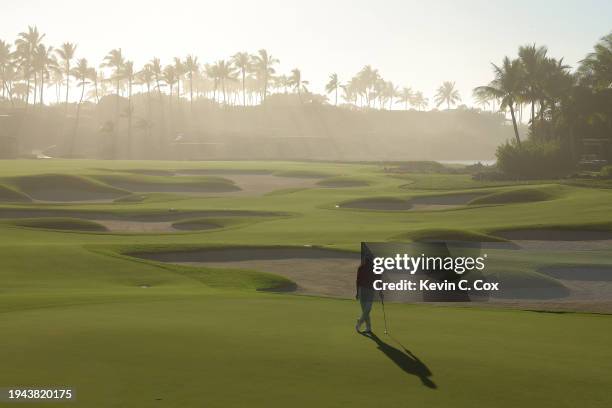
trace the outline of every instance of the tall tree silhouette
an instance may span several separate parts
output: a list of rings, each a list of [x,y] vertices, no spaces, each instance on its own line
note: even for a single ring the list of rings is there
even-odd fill
[[[239,52],[230,57],[233,64],[240,72],[241,76],[242,90],[243,102],[243,106],[246,106],[246,96],[245,85],[246,75],[252,68],[252,57],[248,53],[244,52]]]
[[[437,90],[435,97],[435,101],[437,108],[444,103],[446,103],[448,109],[450,109],[450,106],[455,104],[461,101],[459,92],[455,88],[455,82],[445,81]]]
[[[64,42],[56,51],[56,53],[62,61],[66,80],[65,108],[67,112],[69,97],[70,82],[71,68],[71,62],[75,56],[77,45],[69,42]]]
[[[279,63],[279,60],[268,54],[268,52],[264,49],[259,49],[258,54],[253,57],[253,62],[254,70],[262,84],[263,91],[262,94],[262,101],[265,101],[267,94],[270,79],[276,72],[274,68],[275,64]]]
[[[338,89],[340,85],[337,73],[333,73],[329,76],[329,80],[325,87],[326,93],[329,94],[333,92],[335,93],[335,104],[337,107],[338,101]]]
[[[495,79],[488,85],[475,88],[474,92],[478,94],[485,95],[501,100],[501,104],[500,109],[504,109],[508,108],[510,110],[516,141],[519,146],[521,142],[518,130],[515,112],[515,104],[521,97],[521,93],[523,89],[524,67],[519,59],[511,60],[506,56],[500,66],[492,64],[495,75]]]

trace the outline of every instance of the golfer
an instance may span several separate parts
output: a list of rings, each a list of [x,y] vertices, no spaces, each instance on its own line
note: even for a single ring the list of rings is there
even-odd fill
[[[375,293],[373,286],[375,275],[373,271],[373,257],[371,253],[367,253],[362,259],[362,261],[357,271],[356,286],[356,297],[360,302],[362,312],[361,317],[357,320],[356,329],[358,333],[371,334],[371,327],[370,314]],[[361,327],[365,322],[365,331],[361,332]]]

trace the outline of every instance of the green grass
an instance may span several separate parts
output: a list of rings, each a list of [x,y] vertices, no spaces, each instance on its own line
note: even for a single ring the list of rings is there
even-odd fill
[[[112,174],[94,176],[99,180],[119,188],[133,192],[154,191],[185,192],[228,192],[241,190],[231,180],[219,177],[198,176],[173,177],[136,174]]]
[[[17,190],[13,188],[0,184],[0,202],[28,202],[32,200],[28,195]]]
[[[87,231],[106,231],[107,229],[101,224],[91,221],[82,219],[62,217],[50,217],[46,218],[32,218],[18,219],[11,222],[13,225],[30,228],[38,228],[47,229],[64,230]]]
[[[0,203],[0,213],[8,210],[70,218],[73,213],[111,214],[118,219],[167,219],[175,223],[211,222],[223,228],[176,234],[105,234],[33,227],[16,227],[9,218],[0,221],[0,333],[0,362],[0,385],[70,385],[77,389],[77,400],[67,405],[77,407],[222,406],[227,407],[394,406],[463,407],[610,407],[612,316],[583,313],[556,314],[488,308],[486,303],[476,307],[387,304],[391,334],[426,365],[437,388],[428,388],[415,373],[423,368],[396,351],[399,346],[386,336],[381,345],[355,334],[352,326],[359,310],[354,301],[269,293],[265,289],[292,285],[289,280],[261,271],[192,267],[158,263],[126,256],[125,252],[235,245],[312,245],[357,251],[360,242],[435,237],[483,240],[491,231],[545,226],[609,228],[612,223],[612,190],[564,185],[556,199],[500,205],[467,206],[442,211],[361,211],[334,207],[339,203],[388,196],[403,201],[426,194],[479,192],[489,194],[523,188],[551,189],[551,183],[481,183],[464,175],[408,174],[404,178],[392,177],[375,165],[359,164],[278,162],[173,162],[59,160],[39,161],[0,161],[1,183],[22,193],[18,180],[44,180],[113,191],[123,198],[129,193],[100,182],[103,175],[155,183],[202,182],[210,177],[149,176],[128,171],[190,168],[213,172],[263,170],[279,173],[317,173],[367,181],[367,185],[345,188],[314,188],[255,197],[206,197],[175,194],[144,194],[145,198],[93,203]],[[611,265],[612,251],[532,251],[490,250],[491,271],[517,288],[527,283],[560,289],[558,280],[536,272],[542,266],[585,263]],[[374,330],[382,332],[381,308],[374,305]]]
[[[423,241],[436,240],[449,241],[472,242],[509,242],[505,239],[482,233],[468,230],[440,229],[425,229],[412,231],[394,236],[393,239],[405,239],[415,241]]]
[[[553,186],[546,188],[537,188],[533,187],[523,188],[516,188],[509,190],[497,192],[480,197],[478,197],[470,201],[469,205],[494,204],[504,204],[523,203],[545,201],[552,200],[561,196],[562,190],[560,186]]]
[[[361,187],[369,185],[368,181],[363,179],[351,177],[331,177],[318,181],[317,185],[325,187]]]
[[[63,195],[74,199],[105,198],[115,198],[129,193],[128,191],[110,186],[88,177],[78,175],[46,173],[48,174],[37,174],[13,177],[4,179],[5,183],[34,198],[39,198],[44,200],[50,197]]]
[[[288,170],[284,171],[278,171],[273,174],[276,176],[286,177],[305,178],[326,178],[331,177],[334,175],[329,173],[320,171],[304,170]]]

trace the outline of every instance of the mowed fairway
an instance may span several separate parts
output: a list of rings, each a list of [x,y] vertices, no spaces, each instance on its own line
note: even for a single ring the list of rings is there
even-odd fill
[[[385,174],[377,166],[324,163],[243,162],[237,163],[48,161],[1,161],[3,182],[13,189],[10,179],[24,175],[68,173],[94,179],[103,169],[154,169],[233,168],[296,172],[303,178],[309,171],[367,181],[366,187],[288,189],[259,196],[203,196],[151,193],[143,201],[53,203],[41,202],[6,202],[0,205],[0,212],[67,211],[80,220],[88,210],[100,216],[139,221],[144,215],[169,218],[207,218],[205,211],[243,211],[223,215],[223,221],[242,213],[240,221],[223,223],[219,229],[155,233],[64,230],[36,227],[36,223],[16,225],[14,216],[0,218],[0,386],[70,386],[76,389],[77,401],[57,405],[72,407],[259,407],[318,406],[324,407],[417,406],[444,407],[609,407],[612,403],[612,317],[608,314],[538,312],[479,307],[390,304],[386,307],[392,338],[383,334],[381,307],[375,304],[374,319],[378,342],[356,334],[353,328],[359,306],[351,300],[256,291],[286,283],[283,278],[263,272],[202,268],[153,262],[126,256],[132,251],[155,251],[216,245],[317,245],[357,251],[361,240],[383,241],[402,234],[445,229],[485,234],[517,227],[592,228],[605,232],[612,222],[612,190],[569,186],[553,182],[517,186],[481,185],[462,175],[408,175],[402,179]],[[498,204],[508,193],[494,195],[495,205],[474,204],[428,210],[376,211],[335,208],[338,203],[366,197],[389,196],[409,200],[417,196],[477,190],[490,194],[508,191],[521,188],[521,202]],[[574,255],[565,250],[559,260],[611,264],[610,249],[599,249]],[[547,253],[513,261],[530,272],[555,260]],[[524,188],[540,188],[544,194],[524,194]]]

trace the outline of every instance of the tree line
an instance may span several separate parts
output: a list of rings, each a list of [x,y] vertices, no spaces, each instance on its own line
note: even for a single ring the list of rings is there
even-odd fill
[[[422,92],[413,90],[409,87],[400,87],[382,77],[378,70],[367,64],[354,77],[342,82],[336,73],[331,73],[324,88],[327,95],[316,95],[308,89],[309,81],[303,78],[301,71],[297,67],[286,74],[277,73],[278,60],[263,48],[254,54],[240,51],[229,58],[210,63],[201,63],[197,56],[189,55],[184,58],[174,58],[171,63],[163,65],[159,58],[153,58],[137,69],[134,62],[128,59],[120,48],[110,50],[97,67],[85,58],[78,58],[78,45],[71,42],[66,42],[57,47],[44,44],[45,36],[36,26],[29,26],[27,30],[18,34],[13,44],[0,39],[0,79],[3,99],[10,101],[11,106],[26,106],[45,103],[45,93],[51,89],[56,103],[69,103],[72,91],[76,88],[78,104],[88,100],[98,102],[102,97],[113,93],[129,98],[135,86],[139,86],[142,92],[188,98],[190,105],[196,98],[206,98],[224,105],[253,105],[262,103],[271,92],[294,93],[302,100],[314,102],[339,104],[339,98],[352,107],[366,108],[393,109],[395,105],[407,110],[411,108],[424,111],[429,105],[429,101]],[[453,81],[445,81],[437,90],[434,102],[436,107],[444,105],[448,108],[462,101]]]

